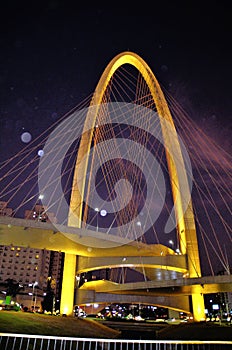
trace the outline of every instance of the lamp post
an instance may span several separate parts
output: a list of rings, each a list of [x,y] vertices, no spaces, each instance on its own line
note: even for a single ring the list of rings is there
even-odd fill
[[[97,232],[98,230],[98,218],[99,208],[96,207],[95,209],[97,221]]]
[[[38,284],[38,283],[36,280],[33,284],[32,300],[33,302],[33,310],[35,313],[35,309],[37,298],[37,290],[35,294],[35,286],[39,285]]]
[[[101,217],[105,217],[107,215],[107,211],[105,209],[101,209],[101,210],[97,207],[93,210],[95,210],[97,217],[97,232],[99,228],[98,218],[99,214]]]

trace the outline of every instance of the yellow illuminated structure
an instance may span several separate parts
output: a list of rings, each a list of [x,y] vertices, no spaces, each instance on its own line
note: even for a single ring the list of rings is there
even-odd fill
[[[4,217],[0,217],[1,245],[10,245],[14,243],[14,246],[23,247],[27,247],[57,251],[61,251],[65,253],[65,260],[64,279],[62,289],[63,291],[61,303],[63,314],[72,315],[75,272],[79,273],[97,270],[109,266],[113,268],[122,266],[135,268],[139,267],[144,269],[147,276],[149,269],[153,270],[163,275],[164,278],[153,280],[152,275],[149,281],[127,283],[121,284],[105,280],[103,281],[90,281],[85,283],[78,291],[80,297],[77,302],[80,304],[102,302],[102,297],[105,302],[134,302],[140,298],[141,302],[148,303],[181,311],[189,312],[189,304],[185,302],[189,295],[195,298],[202,294],[210,294],[224,292],[232,292],[232,275],[207,276],[194,278],[182,277],[188,273],[186,256],[177,254],[172,249],[160,244],[145,244],[141,242],[137,246],[136,242],[131,242],[122,246],[118,246],[113,249],[95,248],[89,251],[86,246],[81,244],[81,240],[77,242],[67,236],[64,226],[60,226],[58,231],[54,232],[54,226],[50,223],[43,223],[24,219]],[[76,229],[78,234],[83,236],[87,234],[86,230],[82,228]],[[91,236],[88,236],[89,244],[96,242],[96,236],[93,241]],[[201,307],[201,303],[194,299],[196,307]],[[180,277],[167,279],[164,276],[172,276],[175,275]],[[78,254],[78,266],[76,272],[76,257]],[[105,243],[98,237],[98,244]],[[125,262],[122,256],[127,257]],[[138,255],[143,258],[138,260]]]
[[[157,109],[160,120],[165,148],[179,153],[178,158],[180,163],[177,165],[174,160],[166,150],[166,154],[172,190],[173,200],[175,204],[175,212],[177,220],[177,232],[181,254],[186,254],[189,277],[201,277],[201,271],[195,223],[191,200],[189,201],[187,210],[183,210],[184,199],[189,197],[189,187],[186,172],[182,173],[181,182],[178,173],[178,167],[185,169],[184,161],[182,156],[178,138],[170,138],[169,131],[166,126],[166,120],[172,128],[172,134],[176,134],[174,123],[169,109],[163,93],[158,82],[150,68],[143,59],[133,52],[123,52],[118,55],[108,64],[99,81],[92,99],[91,105],[98,106],[101,104],[103,97],[111,78],[117,69],[125,64],[129,64],[135,67],[142,75],[149,89]],[[85,188],[85,181],[88,162],[88,157],[86,157],[86,164],[80,169],[78,165],[85,155],[89,155],[98,108],[96,106],[96,112],[88,115],[86,119],[87,131],[82,136],[76,162],[70,205],[69,221],[67,225],[81,228],[81,224],[83,215],[83,200]],[[193,313],[196,321],[204,320],[204,302],[203,295],[199,294],[192,294]],[[70,272],[66,264],[70,264],[70,259],[74,263],[74,257],[70,257],[67,261],[65,259],[64,284],[66,280],[65,274],[69,274],[73,276],[73,264]],[[70,304],[68,308],[70,311],[72,302],[71,287],[69,291],[71,299],[66,296],[68,291],[62,290],[62,299],[70,300]],[[64,309],[64,302],[62,301],[62,312],[66,313]],[[77,187],[77,183],[79,184],[81,191],[80,193]]]
[[[62,286],[62,296],[60,305],[60,309],[63,315],[68,315],[72,314],[73,309],[74,291],[74,284],[75,278],[74,278],[76,271],[76,255],[72,254],[66,254],[68,253],[65,254],[64,263],[63,275]]]

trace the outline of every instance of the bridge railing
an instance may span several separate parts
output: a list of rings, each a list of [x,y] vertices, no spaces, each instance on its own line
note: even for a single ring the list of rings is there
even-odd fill
[[[3,350],[125,350],[199,350],[232,350],[232,341],[198,341],[190,340],[192,341],[176,340],[139,340],[117,339],[82,338],[47,336],[19,334],[0,333],[0,349]]]

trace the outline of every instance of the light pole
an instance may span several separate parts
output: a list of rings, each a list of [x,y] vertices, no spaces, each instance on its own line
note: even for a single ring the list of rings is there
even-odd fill
[[[97,207],[93,210],[95,210],[97,217],[97,232],[99,228],[98,219],[98,215],[102,216],[100,217],[105,217],[107,215],[107,211],[105,209],[101,209],[101,210]]]
[[[95,209],[97,220],[97,232],[98,230],[98,218],[99,208],[96,207]]]
[[[32,296],[33,306],[33,310],[35,313],[36,300],[37,302],[36,298],[37,300],[36,296],[37,298],[37,290],[35,294],[35,287],[36,285],[37,287],[38,283],[36,280],[33,284],[33,291]]]

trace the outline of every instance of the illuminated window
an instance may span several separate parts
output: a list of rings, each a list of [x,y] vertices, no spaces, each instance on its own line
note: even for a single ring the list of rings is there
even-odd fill
[[[19,257],[19,253],[16,253],[16,257]]]
[[[39,254],[36,254],[35,258],[38,259],[39,258]]]
[[[11,250],[14,251],[16,249],[13,247],[11,247]]]

